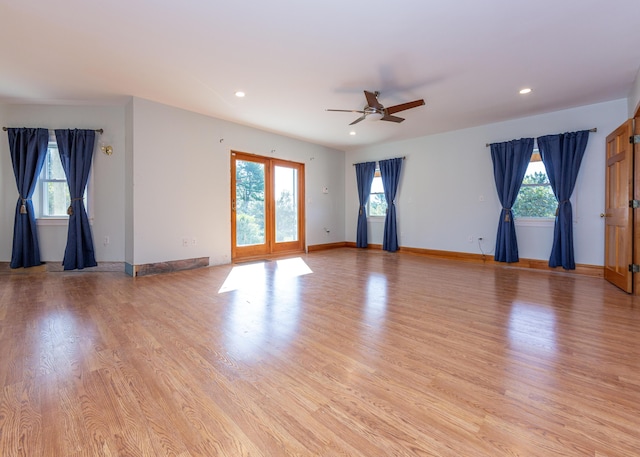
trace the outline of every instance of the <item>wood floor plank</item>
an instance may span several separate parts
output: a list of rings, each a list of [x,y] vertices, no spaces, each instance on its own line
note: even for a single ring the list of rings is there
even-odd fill
[[[93,455],[102,456],[116,455],[117,446],[114,437],[123,426],[119,418],[120,413],[114,404],[99,372],[94,370],[84,373],[78,387],[81,406],[81,415],[89,436],[89,442],[85,443],[85,449],[90,450]]]
[[[20,436],[22,428],[20,422],[20,390],[16,384],[11,384],[3,388],[1,392],[0,405],[0,438],[2,441],[2,446],[3,454],[19,456],[21,452]]]
[[[0,275],[0,455],[63,457],[96,456],[229,457],[315,456],[568,457],[628,457],[640,454],[640,301],[598,278],[425,258],[410,254],[344,248],[314,252],[296,260],[284,259],[235,267],[228,265],[132,279],[118,272],[61,272]]]

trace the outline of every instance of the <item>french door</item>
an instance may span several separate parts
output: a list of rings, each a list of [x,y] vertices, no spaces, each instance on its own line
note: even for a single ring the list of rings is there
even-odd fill
[[[304,164],[232,151],[231,156],[231,211],[232,257],[233,261],[269,256],[274,254],[302,252],[305,246],[304,215]]]

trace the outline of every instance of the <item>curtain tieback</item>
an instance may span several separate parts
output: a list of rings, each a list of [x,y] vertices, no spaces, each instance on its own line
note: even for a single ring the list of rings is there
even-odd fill
[[[21,203],[20,210],[19,209],[20,214],[27,214],[26,206],[26,202],[32,199],[28,198],[24,198],[20,196]]]
[[[559,202],[556,208],[555,215],[557,217],[559,213],[559,209],[560,205],[568,203],[570,203],[570,200],[568,199],[564,199],[566,200],[559,201]]]
[[[364,206],[362,205],[360,205],[359,210],[359,215],[362,215],[363,214]]]
[[[67,215],[72,216],[74,213],[72,206],[73,202],[75,201],[79,201],[84,200],[84,197],[77,197],[79,198],[75,198],[71,199],[70,205],[67,210]]]
[[[387,207],[385,210],[385,214],[388,214],[389,212],[389,207],[393,206],[391,205],[395,206],[395,200],[393,200]]]
[[[511,222],[511,218],[510,211],[511,213],[511,208],[507,208],[503,207],[503,209],[505,212],[504,222]]]

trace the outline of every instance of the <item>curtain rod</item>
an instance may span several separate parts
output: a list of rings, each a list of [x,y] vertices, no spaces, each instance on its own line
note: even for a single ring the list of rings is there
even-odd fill
[[[100,134],[103,134],[104,130],[102,129],[95,129],[95,133],[96,132]],[[6,131],[10,128],[3,126],[2,129],[4,131]],[[47,129],[50,130],[55,130],[53,129]]]
[[[591,128],[593,129],[589,129],[589,132],[593,132],[593,133],[597,132],[597,128]],[[486,143],[486,147],[490,147],[490,144],[488,143]]]
[[[401,157],[404,161],[406,158],[406,156]],[[351,164],[354,166],[357,164],[355,163]],[[384,160],[386,159],[382,159],[380,160]]]

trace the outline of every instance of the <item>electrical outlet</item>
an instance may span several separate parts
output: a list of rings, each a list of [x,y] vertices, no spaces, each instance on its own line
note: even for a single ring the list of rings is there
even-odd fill
[[[468,241],[469,243],[473,243],[473,236],[471,235],[468,236]]]
[[[192,237],[191,241],[191,245],[194,246],[198,245],[197,244],[197,239],[194,237]]]
[[[186,238],[186,237],[182,239],[182,243],[183,247],[188,247],[189,245],[189,238]]]
[[[482,236],[478,236],[478,238],[477,238],[479,242],[483,242],[484,241],[484,237]]]
[[[108,236],[104,236],[103,243],[104,246],[106,246],[110,244],[110,237]]]

